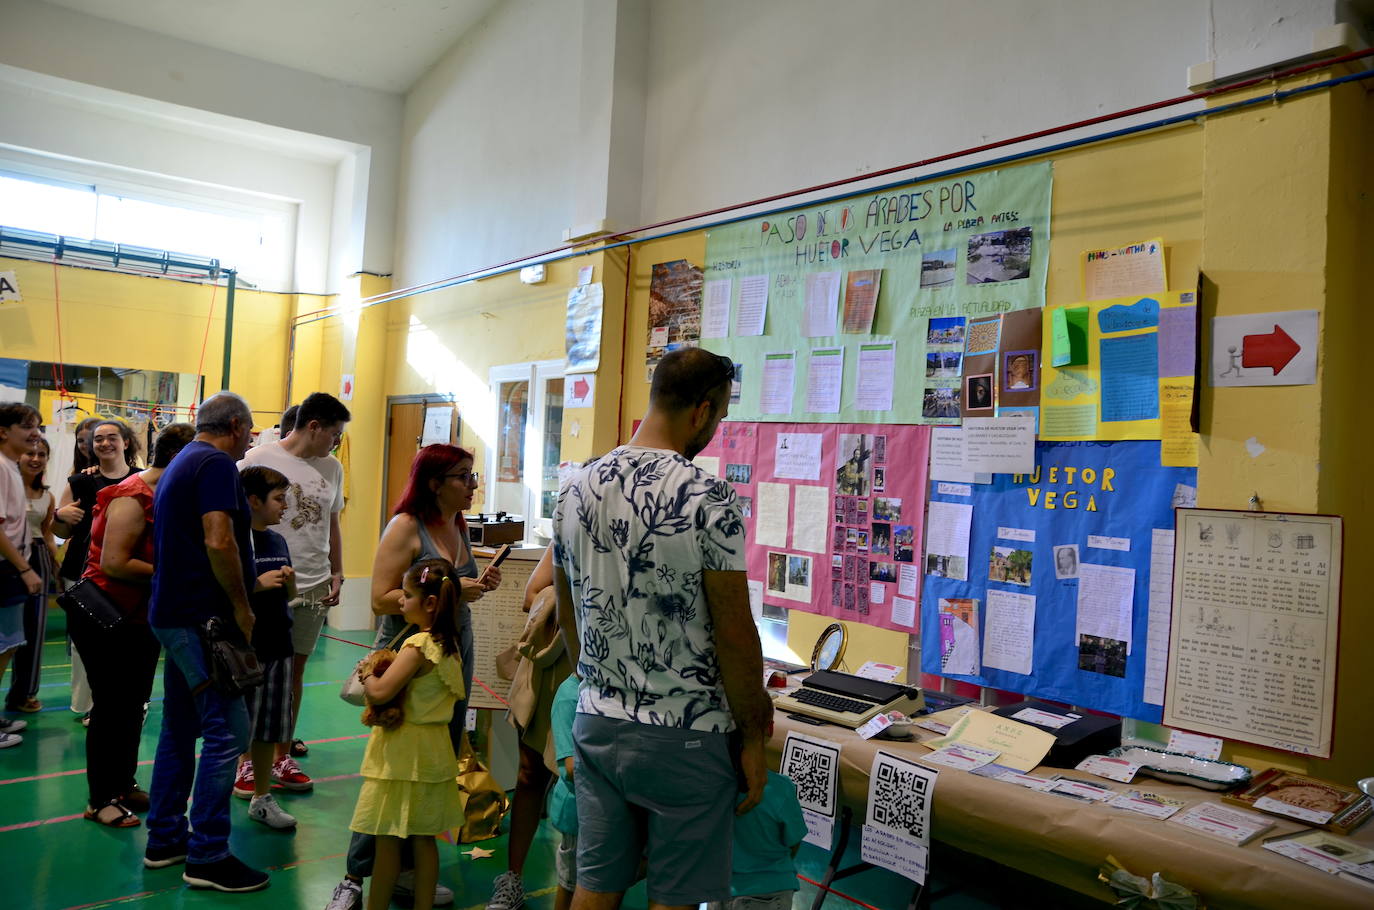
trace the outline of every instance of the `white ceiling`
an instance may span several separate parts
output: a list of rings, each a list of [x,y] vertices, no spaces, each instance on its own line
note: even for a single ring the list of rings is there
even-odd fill
[[[360,86],[391,92],[404,92],[500,0],[44,0],[50,4],[138,28]]]

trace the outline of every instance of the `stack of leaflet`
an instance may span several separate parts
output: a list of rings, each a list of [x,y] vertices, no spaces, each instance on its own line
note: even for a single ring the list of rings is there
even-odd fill
[[[1074,769],[1087,756],[1105,754],[1121,744],[1121,722],[1119,718],[1100,715],[1078,713],[1069,708],[1035,700],[1030,700],[996,709],[994,714],[1037,727],[1055,736],[1056,741],[1043,761],[1046,766]]]

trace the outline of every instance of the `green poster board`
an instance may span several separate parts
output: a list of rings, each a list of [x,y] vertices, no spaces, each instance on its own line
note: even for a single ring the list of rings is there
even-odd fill
[[[1049,162],[949,178],[797,209],[714,228],[707,233],[706,299],[718,308],[703,315],[702,347],[732,357],[741,367],[740,399],[731,405],[730,419],[762,421],[887,423],[950,423],[948,418],[922,417],[926,389],[958,389],[959,380],[949,361],[948,344],[940,345],[928,376],[928,322],[931,318],[983,316],[1043,306],[1048,261],[1052,174]],[[807,409],[811,350],[844,347],[842,385],[837,413]],[[886,340],[896,341],[891,410],[864,410],[859,405],[873,402],[874,375],[860,387],[861,345]],[[765,354],[796,352],[791,412],[766,414],[761,407]],[[763,334],[746,334],[751,298],[758,303],[761,276],[768,276]],[[871,270],[880,270],[875,310],[869,298]]]

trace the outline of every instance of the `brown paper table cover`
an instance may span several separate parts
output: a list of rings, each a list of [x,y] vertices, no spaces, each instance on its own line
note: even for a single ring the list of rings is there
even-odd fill
[[[1102,805],[1089,804],[952,769],[937,767],[940,773],[933,800],[932,835],[941,842],[1113,904],[1113,894],[1096,876],[1110,853],[1130,872],[1147,877],[1156,872],[1201,894],[1210,908],[1269,908],[1289,910],[1294,906],[1367,910],[1374,906],[1374,889],[1320,871],[1261,848],[1262,839],[1308,827],[1273,817],[1275,827],[1244,847],[1234,847],[1173,823]],[[861,739],[852,731],[833,726],[819,727],[792,720],[779,712],[768,748],[771,767],[777,767],[785,737],[793,731],[841,744],[841,802],[852,809],[856,825],[865,820],[869,769],[878,750],[913,759],[931,751],[919,743]],[[1130,785],[1195,804],[1220,801],[1216,793],[1141,776]],[[1096,779],[1087,773],[1041,766],[1031,773],[1043,776],[1063,774],[1121,790],[1127,785]],[[1350,839],[1374,849],[1374,822],[1355,832]]]

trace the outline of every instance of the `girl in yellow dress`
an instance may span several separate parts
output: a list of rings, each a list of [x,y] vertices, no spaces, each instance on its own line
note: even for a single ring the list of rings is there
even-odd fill
[[[367,910],[387,910],[399,869],[402,840],[409,838],[415,851],[415,907],[424,910],[431,908],[438,872],[438,854],[435,836],[464,823],[464,806],[456,779],[457,763],[448,729],[455,703],[465,693],[458,647],[459,597],[453,566],[444,559],[425,559],[412,565],[403,577],[403,617],[423,630],[407,638],[394,661],[380,676],[368,675],[362,680],[369,704],[384,704],[404,691],[404,722],[393,728],[373,727],[362,765],[363,784],[350,827],[353,831],[377,835],[375,863]]]

